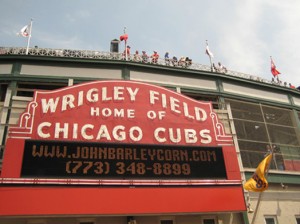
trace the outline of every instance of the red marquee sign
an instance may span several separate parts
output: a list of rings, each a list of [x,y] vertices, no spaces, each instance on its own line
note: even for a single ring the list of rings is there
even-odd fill
[[[232,137],[225,134],[224,129],[212,107],[211,102],[199,102],[167,89],[149,84],[129,81],[99,81],[72,86],[52,91],[36,91],[33,101],[29,103],[27,110],[20,118],[18,127],[10,128],[9,138],[17,138],[51,140],[61,140],[99,142],[111,142],[157,144],[200,145],[204,146],[232,144]]]

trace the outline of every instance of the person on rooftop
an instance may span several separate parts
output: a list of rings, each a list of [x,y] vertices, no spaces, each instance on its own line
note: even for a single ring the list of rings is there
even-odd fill
[[[157,52],[158,51],[152,51],[154,52],[151,57],[152,59],[152,63],[156,64],[158,61],[159,56]]]
[[[129,46],[127,46],[123,53],[122,58],[124,60],[126,60],[126,53],[127,55],[127,60],[130,60],[130,51],[131,47]]]
[[[144,63],[148,63],[149,57],[146,53],[146,51],[142,51],[142,62]]]
[[[141,62],[142,60],[141,55],[140,57],[139,52],[140,51],[136,50],[134,56],[133,57],[133,61],[137,62]]]
[[[169,52],[166,52],[164,57],[165,61],[166,66],[167,65],[171,65],[170,64]]]
[[[180,66],[184,66],[185,64],[185,57],[182,56],[182,58],[181,56],[178,62],[179,67]]]
[[[289,82],[289,87],[292,88],[294,88],[295,90],[296,87],[290,83]]]
[[[222,66],[221,62],[218,62],[218,66],[216,67],[213,63],[213,66],[216,71],[220,73],[227,73],[227,69],[223,64]]]
[[[172,61],[173,66],[177,66],[178,64],[178,60],[176,56],[173,56]]]

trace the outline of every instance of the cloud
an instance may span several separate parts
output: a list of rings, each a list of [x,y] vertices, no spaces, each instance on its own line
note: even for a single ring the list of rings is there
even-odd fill
[[[258,37],[260,20],[262,12],[260,5],[257,1],[236,1],[230,16],[223,18],[223,22],[220,22],[217,33],[218,43],[217,49],[220,51],[220,55],[216,54],[217,59],[219,55],[220,61],[222,59],[229,69],[245,73],[256,74],[260,72],[258,68],[262,66],[261,62],[263,57],[262,53],[265,47],[263,41]]]
[[[80,10],[76,11],[72,13],[66,13],[65,16],[66,21],[70,23],[75,23],[83,19],[87,19],[91,17],[91,13],[89,11],[85,10]]]

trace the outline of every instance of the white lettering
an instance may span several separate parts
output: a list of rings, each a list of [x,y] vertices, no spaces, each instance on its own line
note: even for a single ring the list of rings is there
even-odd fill
[[[199,133],[202,138],[203,138],[205,139],[201,139],[201,143],[206,144],[208,144],[212,142],[212,137],[210,135],[210,130],[206,129],[204,129],[199,132]]]
[[[115,100],[119,101],[124,100],[123,93],[124,87],[120,87],[116,86],[114,88],[114,100]]]
[[[119,111],[116,107],[114,110],[114,117],[124,117],[124,109],[119,109]]]
[[[129,131],[129,135],[131,140],[136,141],[136,142],[141,140],[143,136],[142,130],[141,128],[137,126],[132,126],[134,127],[131,127]],[[134,135],[135,132],[137,132],[137,136]]]
[[[156,128],[154,132],[154,136],[157,141],[161,143],[165,142],[168,140],[164,137],[162,139],[159,135],[161,134],[159,133],[163,133],[163,135],[165,135],[165,133],[166,129],[161,127],[160,128]]]
[[[150,104],[154,105],[156,100],[158,100],[160,99],[156,96],[160,94],[159,93],[155,91],[150,90]]]
[[[195,107],[195,112],[196,120],[201,121],[205,121],[207,118],[207,114],[205,110],[201,108],[197,107]]]
[[[90,114],[92,116],[99,116],[100,114],[98,106],[97,108],[91,107]]]
[[[78,96],[78,101],[77,106],[82,106],[83,104],[83,91],[79,91]]]
[[[66,139],[68,138],[68,129],[69,125],[68,123],[64,123],[63,128],[60,127],[60,123],[56,123],[55,126],[55,133],[54,137],[57,138],[59,138],[61,132],[62,134],[63,132],[63,138]]]
[[[99,99],[98,94],[98,89],[94,88],[93,88],[89,90],[88,91],[86,97],[87,101],[92,103],[97,102],[98,102]]]
[[[38,125],[37,132],[39,137],[44,138],[49,138],[51,135],[48,133],[44,133],[43,130],[44,127],[49,127],[47,128],[51,127],[51,123],[47,122],[42,122],[42,123]]]
[[[106,125],[101,125],[100,130],[99,128],[98,134],[96,138],[98,140],[102,138],[102,137],[105,138],[107,139],[105,140],[111,140],[111,137],[110,136],[107,128]]]
[[[128,109],[127,112],[127,117],[130,118],[135,118],[135,110],[133,109]]]
[[[65,111],[67,108],[68,105],[70,108],[74,108],[75,107],[74,103],[75,97],[71,94],[67,94],[69,95],[64,95],[62,99],[62,111]]]
[[[194,119],[194,116],[189,115],[189,109],[187,103],[183,102],[184,112],[184,116],[190,119]]]
[[[87,133],[87,129],[93,129],[94,127],[94,125],[90,124],[85,124],[81,129],[81,134],[84,139],[89,140],[91,140],[95,137],[92,135],[88,135]]]
[[[126,139],[126,136],[124,131],[125,129],[125,127],[121,125],[119,125],[115,127],[114,128],[112,132],[114,138],[119,141],[122,141]]]
[[[136,99],[136,95],[139,89],[140,88],[136,88],[134,91],[129,87],[127,87],[127,90],[130,96],[130,100],[133,101],[137,100]]]
[[[148,111],[147,113],[147,117],[152,120],[154,120],[156,118],[156,114],[155,111]]]
[[[170,97],[170,101],[171,111],[176,112],[174,113],[179,113],[180,115],[181,111],[177,109],[181,106],[177,103],[181,102],[177,99],[172,97]]]
[[[102,111],[102,116],[107,117],[111,116],[112,114],[112,112],[110,108],[104,108]]]
[[[193,129],[186,129],[184,130],[185,134],[185,142],[188,143],[196,143],[197,141],[196,131]]]
[[[162,118],[165,117],[166,113],[165,111],[158,111],[158,119],[160,120],[164,119]]]
[[[171,142],[175,143],[179,143],[181,140],[181,133],[179,128],[176,129],[176,132],[177,138],[174,137],[174,133],[173,128],[169,128],[169,135]]]
[[[103,87],[102,90],[102,101],[108,101],[112,100],[112,97],[107,97],[107,87]]]
[[[78,125],[79,124],[75,123],[73,125],[73,139],[77,139],[78,136],[77,132],[78,134]]]
[[[47,113],[49,108],[50,108],[50,112],[53,113],[55,112],[59,101],[59,97],[58,96],[55,100],[55,103],[53,98],[50,98],[48,102],[46,102],[46,99],[41,99],[42,105],[42,109],[43,113]]]

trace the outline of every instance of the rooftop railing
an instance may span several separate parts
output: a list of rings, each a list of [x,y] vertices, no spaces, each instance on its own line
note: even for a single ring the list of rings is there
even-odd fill
[[[57,49],[43,48],[34,47],[36,48],[30,48],[27,55],[46,56],[76,58],[102,59],[107,60],[125,60],[125,56],[121,53],[86,50]],[[167,60],[163,58],[158,58],[154,64],[152,58],[149,57],[148,60],[144,60],[140,54],[138,58],[132,54],[128,56],[128,61],[131,61],[139,63],[145,63],[161,65],[163,66],[180,67],[188,69],[203,71],[211,71],[211,66],[195,63],[191,61],[180,61],[180,58],[176,63],[171,59]],[[213,72],[222,73],[232,76],[260,82],[282,86],[286,86],[286,82],[285,84],[272,81],[259,77],[259,76],[242,73],[226,69],[226,71],[219,72],[215,70]],[[26,48],[14,47],[0,47],[0,55],[26,55]]]

